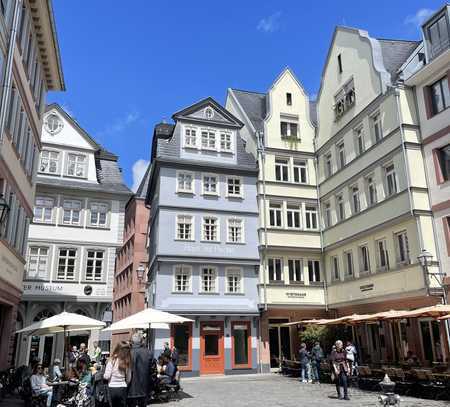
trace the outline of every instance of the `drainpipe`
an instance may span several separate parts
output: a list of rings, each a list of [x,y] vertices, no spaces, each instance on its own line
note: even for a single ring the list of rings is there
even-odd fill
[[[7,104],[12,86],[12,71],[14,52],[16,40],[17,30],[19,22],[20,10],[21,10],[22,0],[17,0],[15,3],[8,46],[7,61],[5,69],[5,75],[3,85],[3,89],[0,107],[0,144],[3,140],[3,134],[5,126],[6,119],[6,115],[8,108]]]

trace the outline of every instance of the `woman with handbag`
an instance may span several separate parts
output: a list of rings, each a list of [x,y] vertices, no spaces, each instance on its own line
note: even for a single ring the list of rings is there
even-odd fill
[[[107,363],[103,378],[108,381],[108,387],[110,403],[111,407],[126,407],[127,399],[127,388],[128,384],[131,380],[131,356],[129,343],[121,341],[116,347],[113,353]]]
[[[336,349],[332,351],[331,358],[332,366],[333,368],[332,372],[335,376],[336,388],[338,395],[338,399],[350,400],[348,396],[348,382],[349,368],[347,360],[347,354],[343,346],[343,342],[339,339],[335,344]]]

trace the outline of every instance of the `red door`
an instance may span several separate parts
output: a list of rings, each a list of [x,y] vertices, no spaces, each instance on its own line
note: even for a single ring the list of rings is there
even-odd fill
[[[202,322],[200,331],[200,374],[224,374],[224,326],[223,322],[215,322]]]

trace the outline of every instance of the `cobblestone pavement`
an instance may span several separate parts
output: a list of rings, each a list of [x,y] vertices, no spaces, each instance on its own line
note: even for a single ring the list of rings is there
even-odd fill
[[[327,406],[347,406],[351,407],[362,406],[378,406],[378,393],[361,391],[357,389],[350,389],[351,401],[343,401],[336,399],[335,386],[328,384],[301,384],[297,379],[282,377],[276,374],[256,375],[216,377],[187,378],[182,380],[183,398],[177,402],[170,402],[168,406],[186,407],[190,406],[203,407],[225,407],[260,407],[265,406],[276,407],[293,407],[306,406],[310,407]],[[402,397],[401,407],[427,407],[450,406],[449,402],[426,400],[407,397]]]

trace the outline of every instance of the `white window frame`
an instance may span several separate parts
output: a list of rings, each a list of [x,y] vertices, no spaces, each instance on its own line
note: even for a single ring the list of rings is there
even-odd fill
[[[305,282],[304,278],[303,259],[301,258],[288,258],[288,269],[289,283],[295,283],[300,284]],[[291,280],[290,269],[291,263],[293,266],[293,273],[294,279]],[[296,271],[299,271],[300,277],[300,279],[296,279]],[[298,264],[299,266],[299,270],[296,270],[296,265]]]
[[[290,229],[294,229],[298,230],[302,228],[302,215],[301,204],[297,204],[287,203],[286,208],[286,228]],[[295,214],[297,214],[298,218],[298,226],[295,225]],[[289,226],[289,220],[291,214],[292,226]]]
[[[336,210],[338,221],[340,221],[340,222],[346,219],[345,207],[345,203],[343,195],[343,193],[341,193],[336,196]]]
[[[192,293],[192,266],[182,264],[178,264],[173,266],[173,293]],[[186,290],[177,290],[177,275],[180,274],[187,276],[186,281]]]
[[[198,128],[193,126],[184,126],[183,131],[183,147],[186,148],[193,149],[197,149],[199,148],[198,143]]]
[[[325,204],[324,202],[324,210],[323,214],[324,218],[324,225],[327,229],[328,228],[332,226],[332,221],[331,204],[330,202],[326,202]]]
[[[233,295],[243,294],[244,292],[244,283],[243,272],[242,268],[236,267],[227,267],[225,270],[225,292],[230,295],[235,294]],[[235,277],[237,276],[239,277],[238,288],[237,290],[233,291],[230,290],[229,278],[231,277]]]
[[[95,201],[90,201],[89,204],[89,226],[99,228],[108,228],[109,222],[110,206],[109,204],[105,202]],[[92,208],[96,206],[105,209],[105,211],[100,211],[94,212]],[[103,212],[105,215],[105,222],[103,223],[100,222],[100,217]],[[92,223],[92,217],[94,213],[97,213],[97,218],[96,222]]]
[[[395,240],[396,254],[397,260],[397,264],[403,265],[405,264],[409,264],[411,260],[409,244],[407,232],[406,230],[402,230],[404,231],[397,232],[394,234]],[[403,252],[406,257],[403,260],[401,257],[402,250],[401,249],[401,244],[403,247]],[[400,243],[400,237],[402,237],[402,243]]]
[[[292,120],[288,120],[285,118],[281,118],[280,121],[280,134],[282,139],[293,137],[297,139],[301,138],[300,137],[299,132],[299,125],[298,121]],[[282,132],[282,124],[285,123],[286,125],[286,129],[287,131],[285,135]],[[292,127],[295,126],[297,131],[293,135],[293,131]]]
[[[67,197],[69,198],[63,198],[62,200],[61,221],[62,225],[81,226],[83,225],[83,208],[84,210],[83,200]],[[78,218],[78,222],[73,222],[74,214],[75,210],[73,208],[67,209],[65,207],[65,203],[68,202],[79,202],[80,204],[79,214]],[[70,221],[65,221],[65,212],[66,210],[70,210]]]
[[[338,164],[338,169],[342,169],[346,164],[345,145],[344,140],[340,140],[337,144],[336,142],[336,153]]]
[[[243,218],[232,217],[227,219],[227,243],[234,244],[244,244],[245,242],[245,222]],[[241,238],[240,241],[235,241],[230,237],[232,236],[231,229],[231,223],[233,223],[234,222],[240,222],[240,234]]]
[[[195,176],[194,172],[190,171],[186,171],[180,170],[176,172],[176,192],[178,193],[191,194],[195,194]],[[185,179],[183,182],[183,186],[181,189],[180,186],[179,178],[182,174],[184,176],[188,175],[191,176],[191,189],[185,189],[186,183]]]
[[[376,144],[382,140],[383,138],[383,131],[381,118],[381,114],[378,110],[370,116],[370,120],[373,133],[373,143]],[[378,137],[377,134],[377,130],[375,129],[378,129]]]
[[[60,175],[60,160],[61,152],[59,151],[49,149],[45,149],[41,151],[39,161],[39,173],[47,174],[52,175]],[[44,159],[48,160],[47,161],[47,170],[43,170],[42,168],[42,164]],[[54,171],[50,171],[51,165],[53,162],[56,166],[56,170]],[[44,156],[47,152],[48,155],[45,159]],[[56,158],[51,156],[56,154]]]
[[[199,292],[201,293],[208,294],[214,294],[218,293],[219,288],[218,285],[218,271],[217,267],[208,265],[204,266],[202,266],[200,270],[200,288]],[[205,290],[204,282],[205,283],[204,275],[204,271],[213,272],[213,277],[211,280],[212,289]]]
[[[46,246],[42,246],[30,245],[28,249],[27,272],[27,278],[33,280],[47,280],[49,275],[50,255],[50,247]],[[41,261],[45,259],[45,269],[41,269]],[[33,254],[31,253],[33,249],[37,249],[37,253]],[[36,260],[34,260],[35,267],[32,268],[32,258]],[[45,255],[41,253],[43,250],[47,250]],[[44,275],[39,274],[43,271],[46,274]],[[33,271],[35,275],[31,275],[31,271]]]
[[[293,159],[293,182],[296,183],[303,184],[307,184],[308,182],[308,177],[307,160],[295,159]],[[304,175],[304,182],[302,179],[302,171]],[[296,172],[298,176],[298,181],[296,181]]]
[[[350,250],[344,252],[345,266],[345,277],[353,277],[354,275],[354,265],[353,252]],[[350,259],[350,263],[349,261]]]
[[[361,207],[360,194],[359,185],[355,184],[350,187],[351,200],[352,214],[355,215],[361,212]]]
[[[398,193],[398,182],[394,164],[392,163],[388,163],[390,164],[384,166],[385,176],[386,193],[386,197],[392,196]],[[391,184],[394,190],[390,191],[390,180],[392,179]]]
[[[387,247],[387,242],[385,238],[375,240],[377,259],[377,269],[380,271],[389,270],[389,255]],[[381,250],[383,251],[385,263],[383,266],[382,262],[382,254]],[[380,243],[381,245],[383,247],[380,247]]]
[[[103,282],[106,266],[106,251],[101,249],[90,248],[85,250],[85,264],[84,281],[94,282],[98,283],[99,282]],[[100,273],[99,278],[96,273],[97,264],[93,264],[89,266],[87,265],[91,261],[95,263],[99,260],[101,264]],[[92,267],[92,272],[93,272],[92,276],[88,276],[88,267],[90,267]],[[95,257],[89,257],[89,252],[95,253]],[[97,257],[99,253],[103,253],[101,258]]]
[[[275,157],[274,165],[275,167],[275,180],[278,182],[289,182],[290,176],[289,171],[290,162],[289,158],[283,157]],[[280,179],[277,179],[277,170],[279,167]],[[285,180],[285,176],[286,174],[286,178]]]
[[[365,178],[366,182],[367,201],[368,207],[374,206],[378,201],[377,191],[374,174],[370,174]],[[374,200],[372,202],[371,195],[371,188],[373,191],[373,196]]]
[[[318,210],[316,206],[307,204],[305,207],[305,230],[318,230],[319,226],[319,221]],[[309,217],[309,222],[311,227],[308,227],[308,219]],[[314,218],[316,227],[313,227],[314,222],[313,221]],[[313,208],[313,210],[310,209]]]
[[[366,273],[366,274],[370,273],[370,254],[369,247],[368,243],[365,243],[358,246],[358,247],[359,269],[360,273]],[[364,259],[365,259],[363,247],[365,249],[367,264],[367,269],[364,269]]]
[[[330,257],[331,261],[331,280],[334,281],[339,281],[340,279],[340,272],[339,257],[337,256],[332,256]]]
[[[55,270],[56,276],[56,280],[61,281],[76,281],[77,275],[78,261],[78,257],[79,249],[72,247],[57,247],[56,266]],[[60,278],[59,270],[61,255],[61,250],[66,250],[68,255],[64,256],[65,260],[64,269],[64,276]],[[67,273],[70,259],[74,259],[73,272],[73,278],[67,278]],[[75,251],[75,256],[69,256],[69,251]]]
[[[284,282],[284,273],[283,258],[279,257],[273,257],[267,259],[267,274],[269,282]],[[270,265],[272,261],[273,266],[274,272],[273,274],[275,278],[276,276],[276,265],[278,259],[280,266],[280,279],[270,279]]]
[[[244,186],[242,177],[234,176],[229,176],[227,177],[226,178],[226,196],[229,198],[243,198],[244,196]],[[230,180],[233,184],[233,191],[235,188],[234,180],[235,181],[238,180],[239,182],[239,188],[240,192],[239,194],[231,193],[229,192]]]
[[[229,153],[233,153],[234,149],[233,137],[233,133],[225,131],[220,131],[219,135],[220,141],[219,139],[220,147],[220,151],[222,152]],[[229,142],[229,148],[223,148],[224,143],[226,146]],[[229,141],[225,138],[229,137]]]
[[[88,172],[88,156],[85,154],[78,153],[72,152],[68,152],[66,155],[66,170],[65,175],[69,177],[82,178],[87,178]],[[74,174],[69,174],[69,171],[71,164],[72,161],[74,165]],[[77,170],[82,167],[83,173],[82,175],[77,175]],[[81,164],[79,160],[82,156],[84,160]],[[75,160],[71,160],[71,156],[72,156],[76,159]]]
[[[195,220],[193,215],[187,214],[177,214],[176,216],[175,229],[175,240],[188,241],[195,241]],[[180,234],[179,233],[180,218],[189,218],[190,222],[189,221],[190,227],[190,238],[182,238]],[[187,222],[182,223],[187,225]]]
[[[202,219],[202,232],[201,230],[202,237],[202,241],[205,242],[220,242],[220,220],[218,217],[214,216],[203,216]],[[206,219],[210,219],[215,220],[216,234],[216,239],[209,239],[211,240],[206,239],[205,226],[206,228]]]
[[[35,204],[33,210],[33,222],[36,223],[52,224],[53,222],[54,210],[55,204],[55,200],[53,197],[43,196],[36,196],[35,200]],[[42,208],[42,213],[40,218],[36,218],[36,209],[38,208]],[[45,205],[38,205],[38,200],[43,200],[47,201]],[[50,219],[46,221],[46,213],[50,213]]]
[[[268,207],[269,213],[269,226],[272,228],[283,228],[283,204],[279,202],[269,202],[269,209]],[[271,213],[273,212],[274,225],[272,225],[271,218]],[[280,223],[278,226],[277,221],[278,218],[277,215],[278,212],[280,215],[279,220],[280,218]]]
[[[219,150],[219,146],[220,140],[217,139],[217,134],[216,130],[209,128],[202,128],[200,131],[200,137],[201,143],[200,145],[202,150],[213,151],[217,151]],[[204,135],[206,132],[206,145],[204,145]],[[214,146],[211,146],[211,141],[213,141]]]
[[[202,173],[202,195],[217,196],[219,196],[220,192],[220,179],[218,174],[210,173]],[[206,179],[209,179],[208,185],[210,186],[214,184],[211,180],[211,179],[215,179],[215,191],[210,191],[205,188],[205,183]]]
[[[355,142],[355,148],[356,156],[358,156],[362,155],[365,151],[365,144],[364,129],[362,125],[360,125],[353,130],[354,134]]]

